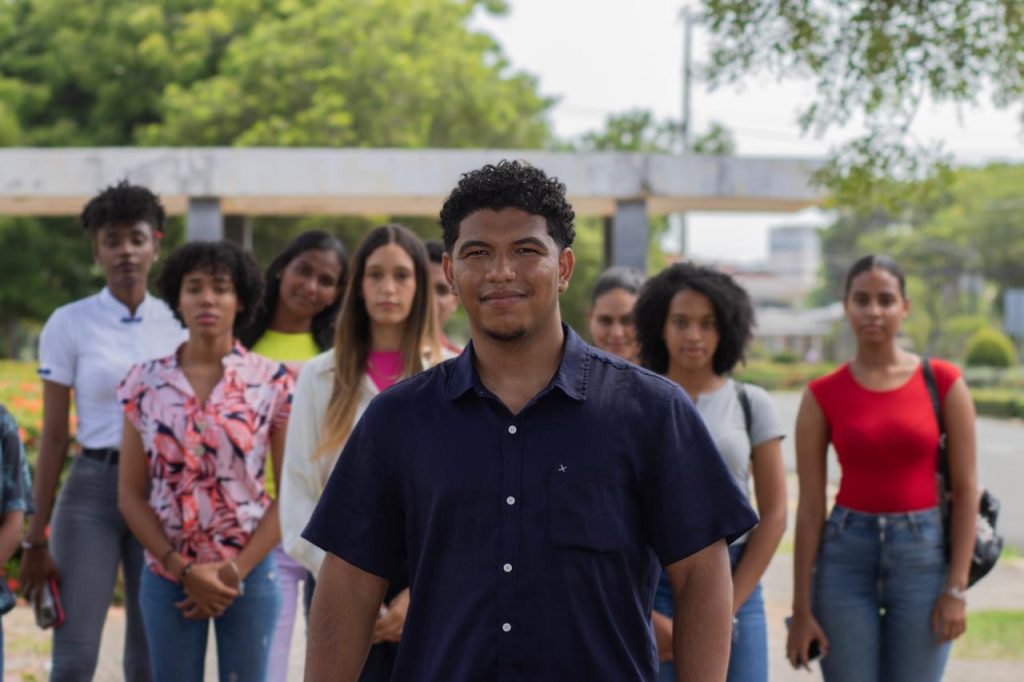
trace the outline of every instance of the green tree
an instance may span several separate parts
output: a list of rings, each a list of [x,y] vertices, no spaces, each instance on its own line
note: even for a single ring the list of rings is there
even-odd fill
[[[466,24],[477,3],[448,0],[422,0],[413,4],[402,0],[324,0],[317,2],[287,4],[290,10],[270,14],[226,47],[217,73],[187,84],[171,83],[163,94],[160,120],[142,128],[139,138],[145,144],[388,147],[540,147],[549,137],[544,115],[552,102],[538,94],[534,77],[511,71],[497,44],[489,36],[471,31]]]
[[[0,281],[0,325],[3,341],[0,356],[13,357],[17,355],[17,324],[21,319],[43,320],[59,305],[94,292],[102,280],[92,268],[89,243],[81,228],[67,220],[0,219],[0,272],[4,273]]]
[[[823,179],[835,185],[854,186],[865,174],[878,178],[908,178],[928,176],[931,163],[943,158],[936,148],[908,143],[906,133],[923,101],[971,104],[985,96],[998,107],[1020,106],[1024,89],[1024,7],[1019,0],[835,0],[793,2],[785,0],[703,0],[704,18],[713,42],[708,75],[715,86],[762,74],[777,77],[811,77],[816,83],[816,95],[800,113],[799,121],[804,130],[820,133],[863,116],[868,133],[838,151]]]

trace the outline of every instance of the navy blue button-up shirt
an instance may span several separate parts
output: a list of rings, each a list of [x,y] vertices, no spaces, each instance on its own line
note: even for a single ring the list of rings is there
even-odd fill
[[[756,516],[721,460],[697,412],[679,387],[663,378],[594,349],[567,328],[563,358],[553,380],[515,416],[482,385],[474,366],[472,349],[384,392],[372,402],[350,437],[303,537],[366,571],[391,580],[407,571],[412,595],[392,679],[422,681],[656,680],[657,658],[649,621],[659,569],[724,538],[733,540],[756,524]]]

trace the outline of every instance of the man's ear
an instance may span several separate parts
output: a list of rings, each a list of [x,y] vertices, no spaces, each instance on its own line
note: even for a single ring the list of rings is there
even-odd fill
[[[441,266],[446,280],[454,295],[461,300],[457,287],[456,287],[453,275],[453,262],[449,253],[446,250],[442,255],[442,259]]]
[[[564,247],[559,254],[559,274],[558,289],[560,293],[565,292],[568,288],[575,265],[575,256],[571,247]]]

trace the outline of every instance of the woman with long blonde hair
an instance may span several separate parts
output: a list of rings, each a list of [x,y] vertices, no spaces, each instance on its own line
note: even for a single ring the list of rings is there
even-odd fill
[[[391,223],[371,230],[354,255],[351,263],[352,277],[337,321],[334,348],[310,360],[301,371],[295,393],[294,416],[287,433],[285,462],[281,485],[281,518],[284,549],[316,577],[325,553],[300,536],[319,499],[350,432],[372,398],[401,379],[407,378],[442,360],[443,353],[430,284],[427,253],[421,240],[405,226]],[[408,588],[397,575],[393,580],[374,634],[374,643],[361,678],[364,682],[389,679],[408,601]]]

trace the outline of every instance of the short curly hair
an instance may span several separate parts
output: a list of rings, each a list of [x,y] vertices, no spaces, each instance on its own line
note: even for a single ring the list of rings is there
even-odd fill
[[[163,231],[166,219],[166,213],[158,197],[146,187],[131,184],[125,179],[115,185],[108,187],[88,202],[79,217],[79,222],[84,229],[91,234],[104,227],[144,221],[156,232]]]
[[[712,358],[712,368],[715,374],[724,375],[732,371],[737,364],[744,361],[746,348],[752,338],[752,332],[755,322],[754,308],[748,293],[730,275],[712,268],[687,262],[672,265],[647,281],[642,289],[635,305],[634,317],[640,349],[640,361],[645,367],[661,374],[668,372],[669,354],[663,335],[671,301],[678,292],[692,289],[708,298],[714,311],[719,340]]]
[[[191,272],[202,271],[217,274],[224,272],[230,275],[240,308],[233,323],[233,329],[236,335],[253,321],[262,303],[263,291],[263,282],[260,268],[252,256],[235,244],[227,241],[191,241],[175,249],[167,259],[156,283],[158,293],[171,309],[179,321],[185,323],[178,309],[182,282]]]
[[[466,217],[479,210],[498,211],[507,208],[516,208],[545,218],[550,236],[562,248],[572,246],[575,238],[574,222],[575,213],[565,197],[566,187],[555,178],[550,178],[541,170],[519,161],[503,160],[493,165],[489,164],[463,175],[444,203],[440,215],[445,249],[450,253],[459,235],[459,226]]]

